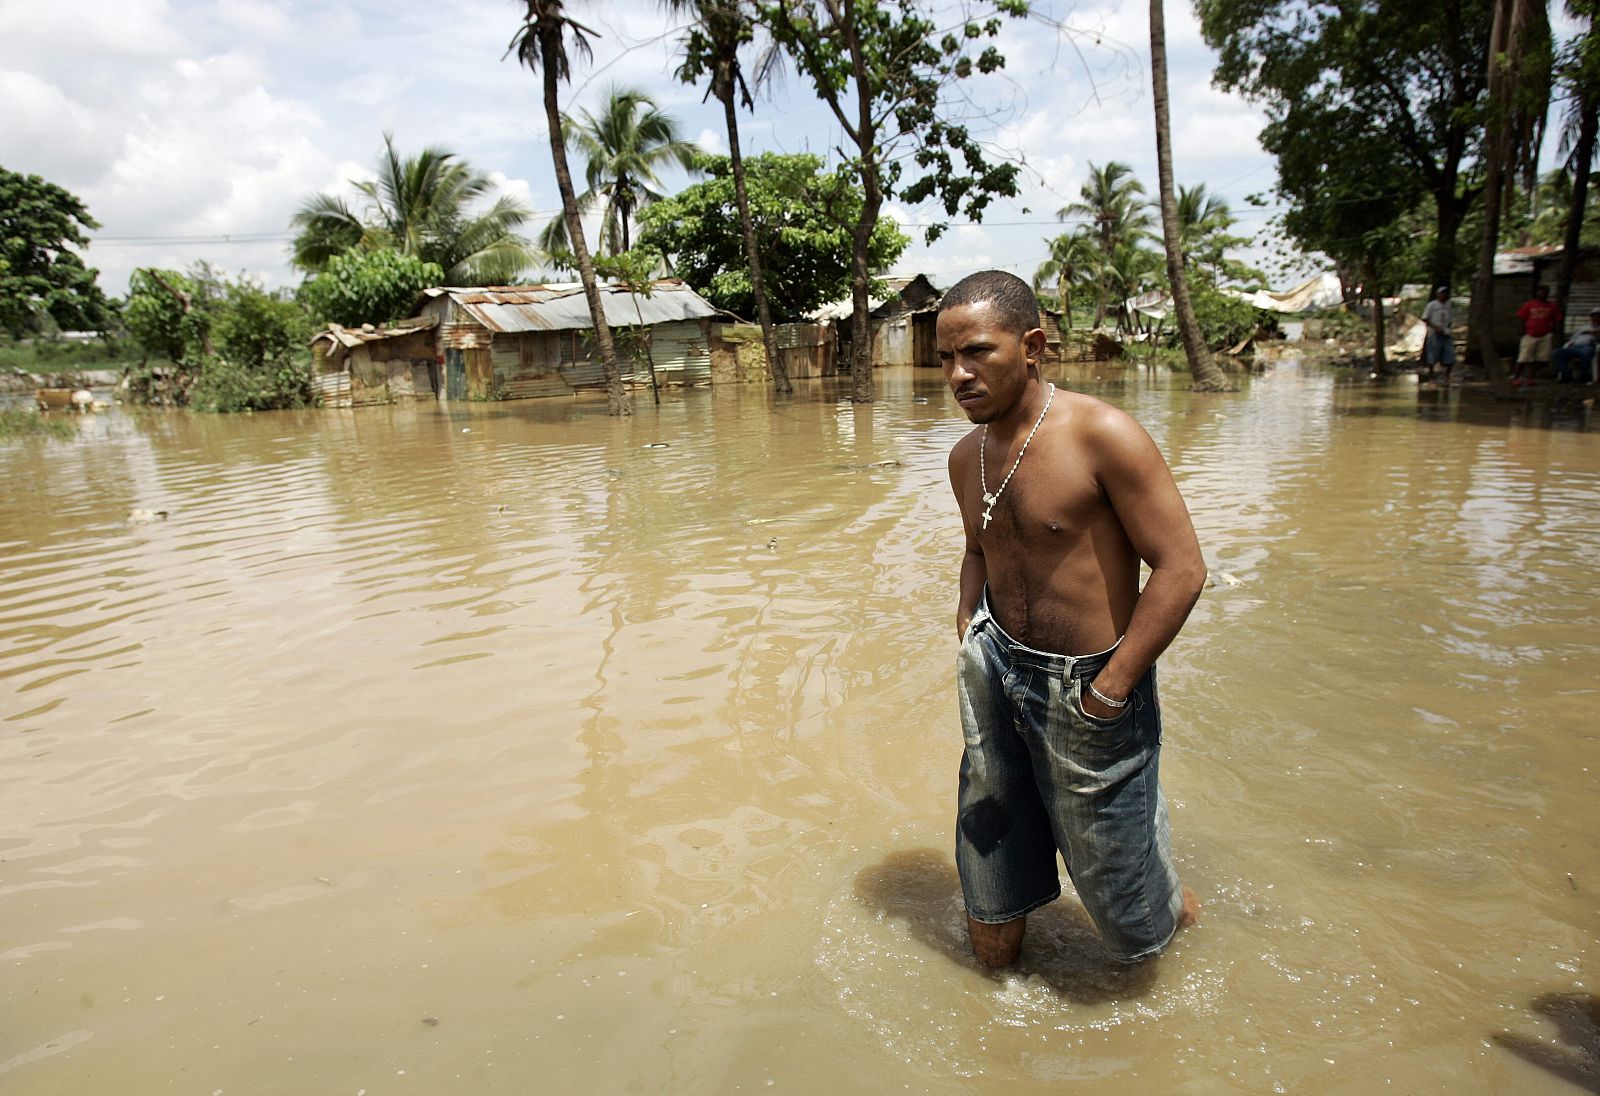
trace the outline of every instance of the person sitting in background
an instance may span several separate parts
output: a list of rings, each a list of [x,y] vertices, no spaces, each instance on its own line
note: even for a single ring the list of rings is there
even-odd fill
[[[1580,383],[1590,383],[1593,378],[1593,365],[1595,360],[1597,340],[1600,340],[1600,308],[1590,310],[1588,325],[1575,333],[1566,344],[1552,353],[1551,361],[1556,373],[1556,380],[1561,383],[1576,381]]]
[[[1518,355],[1511,374],[1513,384],[1533,384],[1540,365],[1550,360],[1553,331],[1561,326],[1563,318],[1560,308],[1549,299],[1550,289],[1549,285],[1537,285],[1533,298],[1524,303],[1516,314],[1522,323],[1524,333],[1520,341]]]
[[[1439,286],[1433,298],[1429,300],[1422,313],[1422,319],[1427,329],[1422,353],[1423,380],[1432,380],[1437,369],[1442,369],[1446,383],[1455,362],[1455,346],[1451,331],[1453,324],[1453,311],[1448,286]]]

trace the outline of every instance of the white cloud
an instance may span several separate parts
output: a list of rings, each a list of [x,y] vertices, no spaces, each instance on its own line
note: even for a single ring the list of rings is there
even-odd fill
[[[699,149],[707,153],[717,155],[725,155],[729,152],[724,134],[714,129],[708,127],[702,129],[695,143]]]
[[[306,195],[321,190],[349,195],[351,180],[368,178],[387,129],[404,155],[430,144],[448,147],[544,214],[556,205],[538,76],[503,56],[517,25],[517,6],[502,0],[439,0],[433,5],[327,5],[304,0],[0,0],[0,164],[44,175],[80,195],[105,227],[90,255],[110,292],[121,293],[131,266],[209,259],[228,269],[260,271],[278,285],[295,279],[286,261],[288,218]],[[977,136],[1026,163],[1018,198],[993,202],[981,229],[956,226],[931,248],[916,229],[900,269],[952,275],[993,264],[1029,273],[1044,254],[1043,240],[1062,229],[1052,215],[1076,195],[1088,162],[1125,159],[1153,190],[1154,145],[1149,116],[1146,15],[1142,5],[1090,0],[1092,7],[1059,12],[1078,30],[1066,37],[1036,21],[1006,24],[1000,43],[1007,68],[968,85]],[[592,65],[575,59],[575,81],[561,93],[563,110],[593,107],[608,84],[640,85],[707,150],[726,150],[720,106],[675,78],[677,32],[654,0],[610,0],[586,7],[582,15],[599,33]],[[1180,4],[1167,12],[1179,179],[1220,184],[1245,177],[1255,189],[1271,178],[1271,163],[1256,144],[1257,111],[1208,85],[1214,58],[1200,41],[1192,12]],[[809,150],[838,163],[839,127],[792,68],[782,83],[739,121],[748,152]],[[938,207],[889,202],[884,213],[905,227],[944,218]],[[280,237],[253,244],[220,239],[263,232]],[[202,237],[182,244],[110,238]],[[686,181],[676,170],[664,178],[669,190]]]

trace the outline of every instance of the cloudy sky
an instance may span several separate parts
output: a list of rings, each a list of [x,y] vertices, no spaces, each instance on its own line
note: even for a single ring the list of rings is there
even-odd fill
[[[434,0],[428,4],[355,0],[337,5],[297,0],[0,0],[0,166],[38,174],[79,194],[102,225],[88,254],[108,291],[121,294],[134,266],[182,267],[199,258],[280,286],[299,280],[287,262],[288,218],[305,196],[368,175],[388,130],[403,153],[434,143],[456,151],[545,216],[558,207],[536,77],[503,56],[519,20],[515,0]],[[1147,61],[1147,5],[1100,1],[1043,5],[1064,29],[1038,22],[1009,26],[1000,45],[1008,60],[1005,73],[970,87],[976,132],[1025,164],[1023,195],[991,206],[982,225],[956,225],[936,245],[910,247],[896,272],[927,272],[942,286],[971,270],[998,265],[1028,277],[1045,255],[1044,239],[1062,230],[1054,212],[1075,197],[1089,163],[1125,159],[1153,191],[1155,158]],[[1257,145],[1260,111],[1210,86],[1214,56],[1203,44],[1188,3],[1167,10],[1177,176],[1181,183],[1203,182],[1232,203],[1246,236],[1261,230],[1267,214],[1244,205],[1243,196],[1271,186],[1274,166]],[[577,72],[565,109],[592,105],[612,83],[641,87],[676,117],[685,136],[712,150],[724,150],[720,110],[673,77],[676,30],[653,0],[572,0],[570,10],[600,33],[593,62]],[[840,135],[799,78],[790,73],[742,124],[751,151],[811,151],[837,160]],[[939,209],[893,206],[889,213],[912,227],[944,216]]]

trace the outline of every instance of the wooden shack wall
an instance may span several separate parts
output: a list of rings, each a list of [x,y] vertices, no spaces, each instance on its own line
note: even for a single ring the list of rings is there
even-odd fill
[[[1041,310],[1041,328],[1045,334],[1046,344],[1042,360],[1046,362],[1055,362],[1063,360],[1060,314],[1049,310]]]
[[[940,368],[941,364],[937,355],[937,312],[932,310],[915,313],[912,317],[912,365],[924,368]]]
[[[907,365],[913,362],[913,348],[911,315],[902,313],[891,318],[873,321],[873,347],[875,364],[890,365]]]

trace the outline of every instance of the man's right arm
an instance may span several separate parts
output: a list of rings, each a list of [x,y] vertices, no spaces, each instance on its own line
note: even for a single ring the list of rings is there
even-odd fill
[[[971,448],[965,439],[953,448],[948,463],[951,486],[961,512],[965,541],[965,549],[960,568],[959,595],[956,619],[957,639],[963,639],[980,599],[987,575],[985,558],[974,529],[961,502],[961,484],[968,474],[967,450]]]

